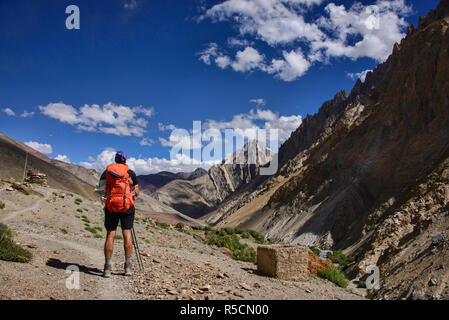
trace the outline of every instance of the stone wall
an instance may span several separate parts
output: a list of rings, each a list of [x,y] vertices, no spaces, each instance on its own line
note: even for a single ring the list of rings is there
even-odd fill
[[[307,279],[308,271],[308,248],[300,246],[282,245],[271,245],[267,246],[259,246],[257,249],[257,260],[258,272],[262,274],[284,280],[299,281],[303,281]]]
[[[43,173],[38,172],[33,170],[28,170],[27,172],[27,176],[25,181],[29,183],[42,185],[46,186],[48,181],[47,175]]]

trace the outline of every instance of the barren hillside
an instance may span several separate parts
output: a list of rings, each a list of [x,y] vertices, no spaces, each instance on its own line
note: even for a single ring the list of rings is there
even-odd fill
[[[27,151],[28,157],[27,169],[34,169],[47,175],[49,186],[56,188],[73,192],[89,198],[93,198],[94,185],[90,184],[86,178],[89,175],[88,170],[77,166],[65,164],[55,165],[53,160],[33,149],[0,133],[0,177],[12,178],[20,182],[23,178]],[[66,168],[78,167],[77,173],[72,170],[67,171]]]
[[[163,171],[155,174],[143,175],[138,176],[142,192],[143,190],[146,194],[150,195],[173,180],[193,180],[207,174],[207,171],[201,168],[199,168],[192,172],[185,172],[175,173]]]

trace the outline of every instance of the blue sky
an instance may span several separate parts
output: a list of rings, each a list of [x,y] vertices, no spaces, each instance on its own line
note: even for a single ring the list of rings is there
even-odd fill
[[[400,39],[408,24],[415,23],[437,5],[438,1],[381,0],[373,1],[291,0],[227,0],[215,1],[193,0],[187,1],[171,0],[157,1],[141,0],[49,1],[0,1],[0,132],[45,152],[48,156],[68,159],[72,162],[99,169],[109,161],[114,150],[125,150],[132,159],[131,164],[140,174],[164,170],[191,170],[199,163],[188,164],[181,159],[170,159],[170,128],[192,129],[192,120],[202,121],[204,129],[233,127],[243,131],[250,127],[278,128],[283,142],[307,114],[314,114],[322,104],[342,89],[350,90],[358,76],[374,67],[388,56],[395,41]],[[66,29],[66,6],[78,5],[80,12],[80,30]]]

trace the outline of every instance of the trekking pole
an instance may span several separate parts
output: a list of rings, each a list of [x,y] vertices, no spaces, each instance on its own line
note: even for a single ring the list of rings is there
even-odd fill
[[[144,272],[144,268],[143,263],[138,245],[137,240],[136,233],[135,235],[134,226],[131,231],[132,235],[132,239],[134,247],[136,254],[136,256],[140,271],[143,272]]]
[[[133,244],[136,254],[136,256],[140,271],[142,272],[143,270],[142,262],[141,260],[140,251],[137,242],[137,240],[134,229],[133,227],[131,231],[132,235],[132,240]]]

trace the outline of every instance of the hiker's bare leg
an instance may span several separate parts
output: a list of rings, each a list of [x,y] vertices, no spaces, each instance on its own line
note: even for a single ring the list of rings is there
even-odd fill
[[[114,245],[114,238],[116,234],[116,231],[107,231],[106,239],[104,249],[105,258],[109,259],[112,258],[113,251]]]
[[[131,256],[133,252],[132,237],[131,230],[122,230],[123,237],[124,241],[124,245],[125,255],[126,257],[130,257]]]
[[[130,229],[124,230],[122,230],[123,237],[124,241],[125,259],[125,276],[129,276],[132,275],[131,262],[131,257],[133,250],[132,238],[132,234]]]
[[[112,271],[111,270],[111,260],[113,252],[114,244],[114,238],[116,234],[116,231],[107,231],[106,239],[104,247],[105,263],[104,271],[103,276],[107,278],[111,276]]]

